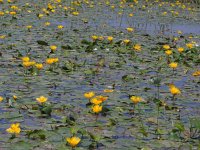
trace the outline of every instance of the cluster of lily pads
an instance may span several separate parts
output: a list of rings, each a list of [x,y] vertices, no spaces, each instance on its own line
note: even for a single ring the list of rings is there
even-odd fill
[[[125,0],[72,0],[68,1],[60,0],[30,1],[0,0],[0,17],[1,21],[0,44],[1,73],[0,90],[0,111],[2,115],[0,119],[1,149],[13,149],[17,150],[40,149],[129,149],[141,149],[146,150],[167,148],[178,149],[185,147],[189,149],[196,149],[200,148],[199,90],[200,76],[199,64],[200,58],[199,33],[188,34],[180,30],[170,30],[167,25],[179,22],[193,22],[198,24],[199,16],[198,5],[183,2],[178,0],[169,2],[158,0],[151,1]],[[143,27],[148,25],[144,22],[158,22],[160,30],[152,35]]]

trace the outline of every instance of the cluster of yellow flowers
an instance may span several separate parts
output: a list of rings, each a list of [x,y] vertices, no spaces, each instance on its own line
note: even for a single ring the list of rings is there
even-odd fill
[[[91,37],[93,41],[100,40],[100,41],[104,40],[104,37],[102,36],[92,35]]]
[[[12,96],[13,100],[17,100],[19,98],[15,95]],[[0,97],[0,101],[1,103],[4,99],[1,95]]]
[[[43,68],[43,64],[41,63],[36,63],[35,61],[31,61],[29,57],[27,56],[25,56],[21,58],[22,62],[22,65],[26,68],[35,67],[39,70],[41,70]],[[54,58],[47,58],[46,60],[46,64],[49,64],[50,65],[58,62],[60,60],[56,57]],[[51,52],[55,52],[57,50],[57,46],[56,45],[52,45],[50,46]]]
[[[95,95],[96,94],[92,91],[91,91],[89,92],[84,93],[84,97],[90,100],[90,102],[94,104],[92,107],[92,111],[95,113],[98,113],[102,111],[102,106],[98,105],[102,103],[105,98],[103,97],[97,98],[93,98]]]
[[[102,36],[92,35],[91,37],[93,41],[98,41],[96,40],[102,41],[106,38]],[[141,47],[142,48],[140,44],[135,44],[134,46],[133,44],[133,49],[136,51],[141,51]],[[107,39],[111,44],[114,38],[112,36],[108,36]],[[125,45],[129,44],[130,42],[130,40],[128,39],[124,39],[123,42]],[[127,31],[132,32],[133,30],[133,28],[127,28]]]
[[[102,36],[92,35],[91,37],[93,41],[98,41],[96,40],[102,41],[106,38]],[[107,36],[107,40],[111,43],[113,41],[113,37],[111,36]]]
[[[6,131],[9,133],[14,134],[12,135],[17,135],[21,132],[20,123],[14,123],[16,124],[11,124],[10,129],[9,127]],[[66,138],[66,143],[67,141],[69,145],[73,148],[75,147],[80,143],[81,139],[78,137],[72,136],[74,137]]]
[[[171,55],[173,52],[171,48],[170,49],[170,45],[166,45],[168,44],[164,45],[163,44],[163,48],[165,51],[166,55]],[[190,42],[192,43],[187,43],[186,46],[189,50],[190,49],[194,47],[194,42]],[[182,53],[184,51],[184,47],[178,47],[177,50],[178,52]],[[176,38],[175,40],[177,40]],[[179,32],[180,32],[180,31],[179,30]]]
[[[34,61],[30,61],[30,58],[27,56],[25,56],[21,58],[22,60],[23,65],[25,68],[34,67],[35,66],[38,70],[39,68],[39,70],[43,68],[43,64],[39,63],[37,63]]]
[[[58,62],[60,60],[57,58],[47,58],[46,61],[47,64],[53,64]]]
[[[172,54],[173,52],[170,46],[171,45],[166,44],[161,47],[165,50],[165,54],[168,56]],[[178,67],[178,63],[176,62],[171,62],[170,64],[169,62],[169,67],[175,69]],[[192,43],[187,43],[186,46],[189,50],[190,49],[194,47],[194,43],[196,42],[190,42]],[[180,54],[181,53],[184,51],[184,47],[178,47],[177,50]],[[180,34],[182,34],[182,31],[176,31]]]
[[[93,112],[97,114],[102,111],[102,107],[101,104],[109,98],[106,96],[99,95],[95,96],[95,92],[91,91],[89,92],[84,93],[84,97],[90,100],[90,104],[91,103],[93,104],[92,109]],[[115,90],[111,89],[104,89],[104,92],[107,93],[111,93]]]

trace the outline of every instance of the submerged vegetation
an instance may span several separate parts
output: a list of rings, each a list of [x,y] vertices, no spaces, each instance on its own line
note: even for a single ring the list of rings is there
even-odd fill
[[[0,67],[0,110],[1,114],[0,121],[0,150],[38,150],[53,149],[58,150],[77,149],[106,149],[148,150],[159,149],[200,149],[200,67],[200,14],[198,0],[191,1],[183,0],[178,1],[146,0],[142,1],[134,0],[53,0],[35,1],[0,0]]]

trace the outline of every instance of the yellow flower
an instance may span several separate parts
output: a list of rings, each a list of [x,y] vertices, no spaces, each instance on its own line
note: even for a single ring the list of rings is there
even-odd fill
[[[98,100],[103,102],[107,100],[108,98],[109,97],[98,95],[100,96],[96,96],[96,97]]]
[[[146,7],[147,6],[143,5],[142,8],[145,9]]]
[[[119,15],[122,15],[122,12],[118,12]]]
[[[50,24],[50,22],[45,22],[45,26],[49,26]]]
[[[0,35],[0,39],[4,39],[6,36],[7,35]]]
[[[88,92],[84,93],[84,97],[89,99],[93,97],[95,94],[93,91]]]
[[[178,37],[174,37],[174,41],[178,41]]]
[[[49,15],[49,11],[46,10],[45,12],[44,10],[45,14]]]
[[[166,55],[171,55],[172,54],[172,50],[167,50],[165,51]]]
[[[57,3],[61,3],[61,0],[56,0]]]
[[[194,41],[190,42],[194,45],[193,46],[197,43]]]
[[[11,124],[10,129],[9,127],[6,131],[9,133],[14,134],[19,134],[21,131],[20,126],[19,128],[20,124],[18,123],[14,124]]]
[[[138,96],[131,96],[131,98],[130,98],[134,104],[136,104],[142,101],[142,98]]]
[[[14,5],[13,5],[9,8],[16,10],[18,10],[18,7]]]
[[[0,102],[2,102],[4,98],[1,96],[0,97]]]
[[[63,8],[65,11],[68,10],[68,7],[64,6]]]
[[[114,9],[115,7],[116,6],[112,5],[111,8]]]
[[[58,62],[60,60],[57,58],[53,58],[54,63]]]
[[[172,95],[176,95],[181,94],[180,89],[179,91],[179,87],[178,89],[174,84],[169,84],[169,89]]]
[[[52,64],[58,62],[60,60],[57,58],[47,58],[46,61],[47,64]]]
[[[39,14],[38,17],[38,18],[42,18],[44,15],[43,14]]]
[[[66,138],[67,143],[68,142],[71,147],[76,147],[79,143],[81,140],[79,137],[76,137],[74,136],[70,138]]]
[[[107,93],[111,93],[115,90],[111,89],[104,89],[104,92]]]
[[[98,39],[98,36],[94,35],[90,37],[95,41]]]
[[[131,9],[132,8],[135,6],[132,4],[129,5]]]
[[[196,76],[200,76],[200,70],[196,71],[191,75]]]
[[[48,10],[46,8],[42,8],[42,11],[45,12]]]
[[[141,51],[141,45],[137,44],[136,43],[133,47],[133,49],[137,51]]]
[[[75,11],[76,12],[72,12],[72,15],[77,16],[79,15],[79,12]]]
[[[0,11],[0,16],[3,16],[4,14],[4,12]]]
[[[50,10],[54,8],[53,7],[49,2],[48,6],[48,10],[49,8]]]
[[[180,30],[177,31],[178,34],[182,34],[182,31]]]
[[[25,27],[28,29],[31,29],[32,27],[33,26],[29,25]]]
[[[57,28],[60,29],[64,28],[64,26],[60,25],[58,25]]]
[[[49,99],[47,97],[41,96],[38,98],[35,99],[40,103],[43,103],[47,101]]]
[[[177,49],[180,53],[184,51],[184,48],[182,47],[180,47]]]
[[[11,10],[10,15],[14,15],[12,16],[16,15],[16,12],[12,11]]]
[[[112,36],[108,36],[107,39],[108,41],[112,42],[113,41],[113,37]]]
[[[30,60],[30,58],[26,56],[21,58],[23,62],[29,62]]]
[[[131,13],[130,12],[129,17],[133,17],[133,14]]]
[[[47,64],[53,64],[54,63],[54,59],[52,58],[47,58],[46,61]]]
[[[173,62],[169,64],[169,68],[170,67],[174,69],[177,68],[178,64],[179,63]]]
[[[96,105],[97,105],[107,100],[108,98],[109,97],[98,95],[100,96],[97,96],[91,99],[91,103],[95,104]]]
[[[125,29],[129,32],[133,32],[135,30],[133,28],[129,27]]]
[[[163,48],[166,50],[170,49],[170,46],[168,45],[163,45]]]
[[[56,51],[57,47],[56,45],[51,45],[50,48],[52,52]]]
[[[34,65],[36,66],[35,67],[40,70],[43,68],[43,64],[39,63],[38,63]]]
[[[128,39],[126,39],[122,41],[126,44],[127,44],[131,41]]]
[[[98,105],[102,103],[102,101],[96,97],[93,98],[89,101],[93,104]]]
[[[191,39],[194,37],[192,36],[187,37],[190,39]]]
[[[26,61],[28,62],[23,62],[23,66],[25,67],[29,67],[35,65],[36,62],[34,61]]]
[[[92,110],[94,113],[98,113],[102,111],[102,106],[98,105],[94,105],[92,108]]]
[[[187,48],[191,49],[192,47],[193,49],[194,44],[192,43],[188,43],[186,44]]]
[[[13,99],[16,100],[17,100],[18,97],[15,95],[13,95]]]
[[[165,15],[163,16],[167,15],[167,12],[163,12],[162,15]]]
[[[108,1],[106,1],[106,5],[109,5],[111,3]]]

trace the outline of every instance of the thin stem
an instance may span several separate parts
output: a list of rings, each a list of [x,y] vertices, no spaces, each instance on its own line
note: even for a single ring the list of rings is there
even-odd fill
[[[96,120],[96,123],[99,115],[100,114],[96,114],[95,122]]]

